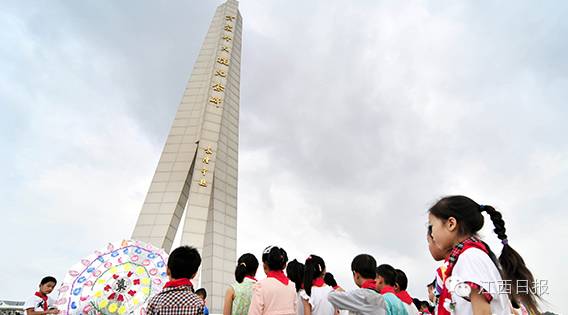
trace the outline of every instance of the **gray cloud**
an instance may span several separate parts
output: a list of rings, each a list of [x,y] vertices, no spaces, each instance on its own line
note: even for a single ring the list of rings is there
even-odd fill
[[[348,265],[352,256],[363,250],[408,271],[411,293],[424,298],[423,286],[432,278],[434,266],[424,242],[426,210],[442,194],[463,193],[502,209],[511,239],[540,279],[550,279],[550,300],[560,307],[560,297],[568,291],[566,274],[548,266],[567,259],[565,254],[553,252],[555,244],[546,240],[561,239],[565,232],[547,229],[535,240],[534,226],[559,226],[567,221],[561,210],[568,174],[568,151],[563,137],[566,93],[566,33],[568,24],[560,18],[566,7],[513,2],[499,4],[374,1],[351,3],[320,1],[306,3],[243,1],[240,8],[244,18],[242,62],[239,203],[239,251],[259,252],[267,243],[278,242],[300,259],[312,252],[323,256],[345,286],[350,285]],[[53,216],[49,223],[78,235],[84,246],[68,240],[56,246],[58,258],[48,256],[21,267],[16,273],[29,275],[29,286],[50,267],[62,272],[102,238],[90,223],[74,226],[56,211],[70,215],[77,209],[106,216],[122,208],[121,223],[96,218],[111,238],[128,237],[185,84],[217,2],[170,2],[166,5],[125,1],[121,2],[62,2],[43,7],[16,3],[3,10],[6,42],[0,46],[1,68],[10,70],[0,75],[0,101],[9,105],[0,111],[17,119],[2,124],[23,130],[21,134],[0,136],[16,169],[8,171],[11,177],[0,184],[16,194],[1,209],[32,208],[38,199],[44,207],[13,217],[11,227],[30,220],[30,231],[43,227],[29,216]],[[494,248],[498,248],[489,225],[483,232]],[[89,176],[88,185],[80,185],[77,176]],[[24,296],[30,289],[22,286],[13,292]],[[62,232],[54,231],[48,240],[59,240]],[[20,257],[23,248],[14,246],[9,249]],[[35,244],[29,238],[21,244],[27,249]],[[87,205],[92,193],[101,202]],[[129,185],[127,197],[117,192]],[[2,279],[3,283],[15,283],[15,277]],[[75,134],[70,141],[65,140],[69,130]],[[44,158],[38,161],[37,152],[44,152]],[[138,161],[122,172],[124,165]]]

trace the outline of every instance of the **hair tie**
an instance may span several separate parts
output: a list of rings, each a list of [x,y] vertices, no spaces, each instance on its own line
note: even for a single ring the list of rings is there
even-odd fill
[[[479,211],[481,212],[485,211],[485,205],[479,205]]]
[[[271,252],[272,248],[276,247],[274,246],[268,246],[263,252],[263,254],[269,254]]]
[[[504,246],[509,244],[508,239],[503,239],[501,242]]]
[[[242,262],[238,265],[243,265],[246,269],[246,266],[247,268],[246,263]]]

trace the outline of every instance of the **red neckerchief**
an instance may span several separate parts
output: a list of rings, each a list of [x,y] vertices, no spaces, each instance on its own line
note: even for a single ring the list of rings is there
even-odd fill
[[[44,294],[40,292],[36,292],[35,295],[35,296],[39,297],[44,301],[43,306],[44,311],[47,311],[48,309],[48,299],[47,295]]]
[[[445,280],[452,275],[453,269],[460,255],[468,249],[471,248],[477,248],[488,254],[488,251],[485,245],[475,237],[471,237],[454,246],[449,255],[445,261],[446,268],[443,274],[443,286],[441,294],[439,298],[438,305],[438,315],[450,315],[451,313],[444,307],[444,303],[446,299],[451,299],[451,294],[446,286]]]
[[[192,285],[191,281],[187,278],[179,278],[181,279],[172,280],[167,282],[164,286],[164,288],[174,287],[187,286],[192,286]]]
[[[388,285],[384,285],[380,292],[381,295],[388,293],[392,293],[396,295],[396,292],[393,287]]]
[[[252,280],[256,282],[258,282],[258,280],[254,277],[250,276],[246,276],[244,277]]]
[[[335,290],[336,290],[341,287],[338,285],[337,285],[332,288]]]
[[[288,285],[289,281],[289,280],[286,276],[282,270],[278,270],[280,271],[269,271],[267,274],[267,278],[274,278],[279,281],[285,285]]]
[[[323,278],[318,278],[313,280],[312,285],[316,287],[322,287],[326,284],[325,283]]]
[[[376,287],[376,281],[374,280],[366,280],[366,281],[362,283],[361,288],[367,289],[371,289],[375,291],[377,290]]]
[[[402,290],[404,291],[399,291],[396,295],[401,301],[409,305],[411,305],[413,302],[412,298],[408,293],[406,290]]]

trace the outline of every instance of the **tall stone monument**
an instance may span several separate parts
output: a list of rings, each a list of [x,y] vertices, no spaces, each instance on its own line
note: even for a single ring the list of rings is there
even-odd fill
[[[201,270],[201,285],[208,290],[208,304],[212,313],[221,313],[226,286],[233,281],[236,256],[238,148],[240,65],[242,18],[238,10],[238,1],[228,0],[217,8],[178,109],[133,233],[132,238],[147,242],[170,251],[182,217],[185,211],[181,241],[182,245],[190,245],[199,249],[203,259]]]

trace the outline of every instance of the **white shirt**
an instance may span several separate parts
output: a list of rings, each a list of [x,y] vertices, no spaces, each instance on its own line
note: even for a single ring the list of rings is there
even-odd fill
[[[311,291],[311,296],[308,296],[306,292],[302,289],[300,292],[303,299],[308,301],[312,309],[312,315],[335,315],[335,309],[333,305],[328,301],[328,294],[334,290],[329,285],[325,285],[321,287],[312,286]]]
[[[30,309],[31,307],[35,311],[44,311],[43,305],[44,301],[44,300],[39,297],[35,295],[34,296],[28,299],[24,305],[24,310]],[[48,298],[48,310],[49,308],[50,307],[54,308],[54,300],[49,297]]]
[[[491,294],[493,298],[490,304],[492,314],[497,315],[511,315],[510,301],[506,292],[499,292],[499,284],[503,284],[499,271],[493,262],[487,254],[478,248],[469,248],[460,255],[456,264],[452,272],[452,278],[456,277],[462,282],[471,282],[477,284]],[[471,303],[455,293],[452,293],[452,298],[455,303],[455,314],[460,315],[473,315],[473,311]]]
[[[417,308],[414,304],[415,303],[407,304],[403,302],[403,303],[405,306],[409,315],[418,315],[419,313],[418,309]]]
[[[304,306],[303,304],[304,296],[308,297],[307,296],[304,290],[304,289],[299,289],[301,290],[297,292],[297,315],[304,315]]]
[[[371,315],[386,315],[386,305],[383,296],[373,290],[360,288],[346,292],[333,291],[329,293],[328,298],[332,305],[341,310],[348,310],[350,314]]]

